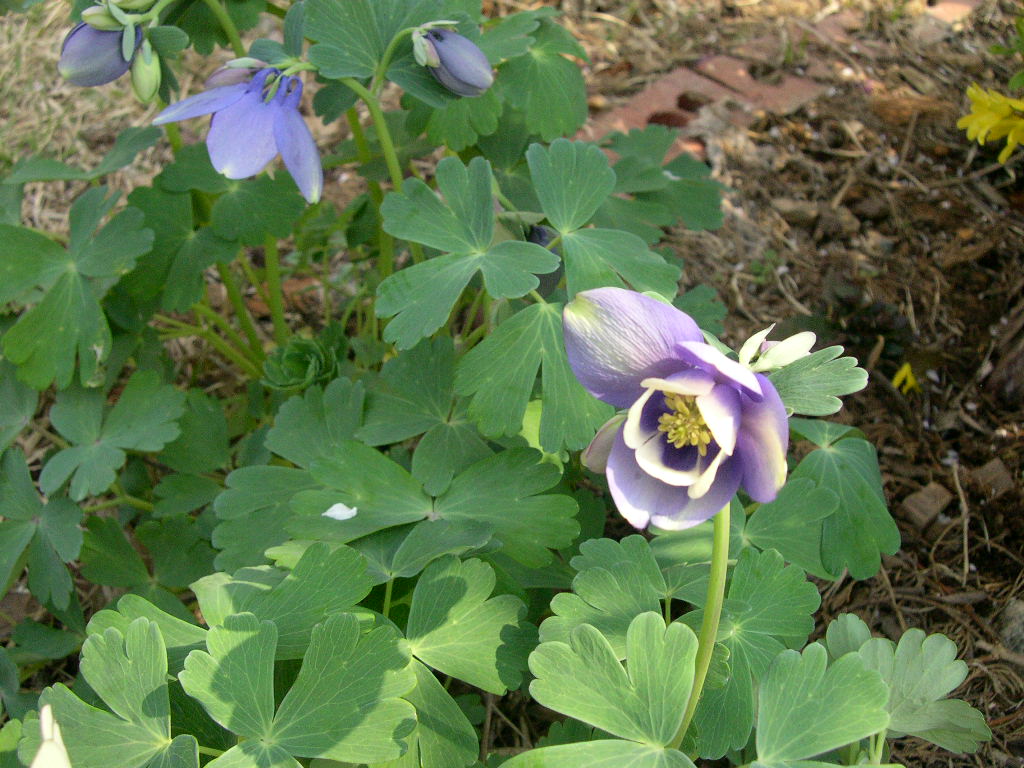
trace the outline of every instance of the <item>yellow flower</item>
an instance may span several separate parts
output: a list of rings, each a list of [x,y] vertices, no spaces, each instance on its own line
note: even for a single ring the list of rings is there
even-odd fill
[[[1007,144],[998,157],[999,162],[1005,162],[1016,147],[1024,142],[1024,100],[1010,98],[996,91],[982,88],[976,84],[972,84],[966,91],[971,103],[971,113],[960,118],[956,127],[966,130],[968,139],[983,145],[989,140],[1007,139]]]

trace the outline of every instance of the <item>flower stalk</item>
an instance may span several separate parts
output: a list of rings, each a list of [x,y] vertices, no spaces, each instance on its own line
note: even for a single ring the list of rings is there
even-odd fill
[[[698,639],[693,685],[681,725],[675,737],[669,746],[674,749],[679,748],[691,723],[698,704],[711,662],[716,641],[724,601],[726,577],[729,563],[730,505],[726,504],[713,519],[713,534],[711,562],[706,604]]]
[[[223,4],[220,0],[202,0],[206,5],[214,16],[227,37],[234,53],[236,57],[244,57],[246,53],[245,47],[241,40],[239,32],[233,20],[227,12]]]
[[[265,273],[268,290],[268,304],[271,314],[275,341],[280,346],[286,343],[289,335],[289,330],[284,317],[284,309],[283,292],[281,280],[279,252],[276,238],[272,234],[266,238],[264,251],[265,261]]]

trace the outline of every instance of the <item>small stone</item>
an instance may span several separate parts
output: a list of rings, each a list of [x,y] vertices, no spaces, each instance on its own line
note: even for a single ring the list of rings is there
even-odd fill
[[[971,471],[970,476],[973,481],[979,485],[989,500],[994,500],[1013,490],[1015,486],[1013,478],[1006,466],[1000,458],[996,457],[991,460],[981,467]]]
[[[805,226],[814,223],[820,212],[818,203],[814,201],[800,200],[785,198],[777,198],[771,201],[773,207],[787,223],[799,226]]]
[[[953,495],[943,486],[936,482],[930,482],[928,485],[906,497],[901,506],[901,510],[908,521],[912,523],[918,530],[923,532],[932,525],[953,499]]]

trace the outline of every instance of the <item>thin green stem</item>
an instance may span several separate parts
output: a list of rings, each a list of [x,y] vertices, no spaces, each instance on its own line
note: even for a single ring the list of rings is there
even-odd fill
[[[371,81],[370,91],[377,97],[383,88],[385,82],[386,74],[398,45],[403,39],[414,31],[414,28],[406,28],[398,32],[389,43],[384,52],[376,68]]]
[[[122,494],[112,499],[94,504],[86,507],[84,511],[88,513],[121,505],[131,506],[137,509],[150,512],[154,511],[154,505],[151,503],[133,496]]]
[[[528,295],[536,302],[540,304],[545,304],[548,302],[535,290],[531,290]]]
[[[218,0],[203,0],[214,16],[227,37],[236,57],[240,58],[246,56],[246,49],[240,38],[239,32],[233,20],[227,12],[223,4]]]
[[[173,154],[176,156],[183,146],[183,141],[181,135],[180,126],[173,122],[164,124],[164,129]]]
[[[271,314],[275,341],[280,346],[285,344],[289,335],[289,330],[284,315],[284,303],[280,267],[279,251],[276,238],[269,234],[266,239],[264,248],[266,280],[268,288],[268,304]]]
[[[192,306],[192,311],[197,315],[206,319],[218,327],[231,343],[236,348],[256,365],[262,363],[261,359],[255,357],[253,352],[248,349],[246,341],[225,318],[204,304],[197,304]]]
[[[224,750],[219,750],[215,748],[207,747],[201,745],[197,747],[198,753],[210,756],[216,757],[220,756],[224,754]]]
[[[675,737],[669,746],[674,749],[678,749],[691,723],[698,704],[707,675],[714,649],[724,600],[728,562],[730,527],[730,505],[726,504],[714,518],[712,554],[707,595],[701,627],[699,632],[693,685],[681,725]]]
[[[887,730],[884,729],[873,736],[871,743],[872,747],[871,760],[871,765],[880,765],[884,753],[884,749],[886,742],[886,736]]]
[[[342,82],[359,96],[367,106],[375,126],[379,143],[387,165],[394,189],[398,192],[402,192],[403,175],[393,141],[386,123],[385,117],[380,105],[379,99],[357,80],[350,78],[343,78]]]
[[[236,364],[250,376],[257,379],[262,375],[260,369],[242,353],[229,344],[210,329],[181,322],[169,317],[157,314],[153,318],[170,326],[174,336],[194,335],[205,340],[225,357]]]
[[[217,266],[218,272],[236,316],[242,330],[249,342],[249,346],[256,355],[258,360],[262,360],[265,355],[262,344],[256,330],[254,322],[246,306],[239,286],[229,266],[219,262]]]
[[[346,116],[356,147],[360,163],[365,164],[371,160],[372,155],[371,150],[357,112],[353,108],[348,110]],[[393,272],[394,258],[394,238],[381,227],[378,230],[378,243],[379,259],[378,268],[381,279],[388,277]],[[379,218],[384,196],[379,183],[373,180],[368,180],[369,194]]]
[[[389,579],[385,585],[385,591],[383,600],[382,613],[385,618],[388,618],[391,605],[393,585],[394,579]]]
[[[284,19],[287,13],[285,9],[279,7],[270,2],[265,2],[265,10],[269,13],[279,18]]]
[[[672,600],[671,596],[665,596],[663,603],[663,613],[666,626],[671,623],[671,604]]]

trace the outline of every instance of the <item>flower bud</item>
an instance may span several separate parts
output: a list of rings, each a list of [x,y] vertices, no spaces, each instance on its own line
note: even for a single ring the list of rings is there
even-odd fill
[[[128,71],[132,62],[123,55],[122,44],[123,31],[119,30],[103,30],[97,29],[84,22],[79,24],[70,31],[64,40],[58,65],[58,70],[62,77],[70,83],[79,86],[97,86],[113,81]],[[136,28],[136,48],[141,41],[143,31]]]
[[[110,0],[108,1],[125,11],[135,12],[147,10],[154,4],[155,0]]]
[[[82,11],[81,16],[83,22],[96,29],[109,31],[122,29],[123,25],[109,12],[105,6],[99,5],[94,5]]]
[[[148,40],[144,40],[131,66],[131,77],[133,90],[137,98],[144,103],[148,103],[154,99],[158,93],[161,81],[161,65],[160,60],[153,50]]]
[[[207,89],[237,84],[249,81],[257,71],[268,67],[267,63],[251,57],[244,57],[230,61],[213,72],[207,79],[204,84]]]
[[[473,97],[481,95],[492,85],[494,79],[490,64],[481,49],[469,39],[448,29],[440,28],[431,28],[419,37],[421,50],[416,59],[421,60],[435,78],[449,90],[460,96]]]

